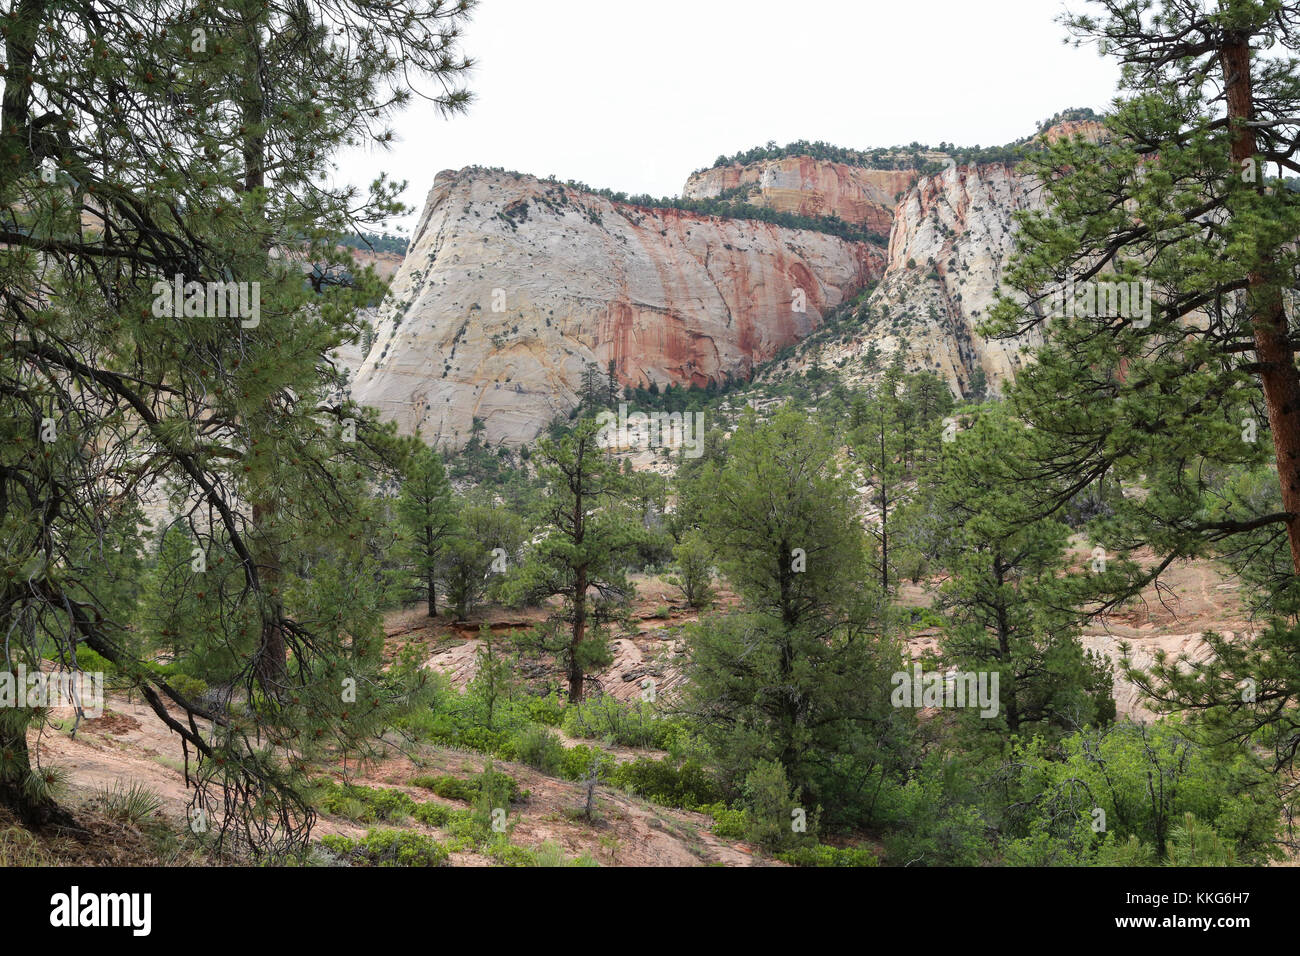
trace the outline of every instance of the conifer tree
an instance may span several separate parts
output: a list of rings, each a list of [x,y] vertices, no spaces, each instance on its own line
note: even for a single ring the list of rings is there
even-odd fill
[[[593,420],[585,420],[557,440],[541,440],[534,456],[547,493],[543,509],[543,539],[533,547],[518,578],[512,585],[512,593],[534,600],[557,595],[564,599],[563,617],[569,628],[562,642],[550,649],[558,651],[568,682],[569,701],[582,701],[586,674],[612,661],[603,619],[609,606],[626,600],[634,591],[625,574],[626,556],[640,537],[638,529],[625,519],[618,507],[625,483],[616,463],[599,447],[598,434],[602,426]],[[592,592],[598,597],[593,605]]]
[[[1300,701],[1300,669],[1277,664],[1294,658],[1300,591],[1300,373],[1292,304],[1300,265],[1300,196],[1280,179],[1300,169],[1300,4],[1283,0],[1220,0],[1212,5],[1173,0],[1093,0],[1092,13],[1065,20],[1078,42],[1091,42],[1122,64],[1121,90],[1100,142],[1061,139],[1030,154],[1027,167],[1042,181],[1047,207],[1019,214],[1019,253],[1007,275],[1008,295],[992,312],[991,334],[1042,331],[1045,341],[1008,396],[1041,440],[1021,473],[1027,487],[1052,489],[1039,500],[1038,516],[1060,513],[1078,494],[1105,482],[1107,512],[1090,523],[1094,540],[1112,554],[1149,546],[1156,560],[1118,585],[1094,610],[1104,610],[1137,593],[1181,558],[1225,555],[1259,590],[1260,610],[1274,616],[1251,641],[1236,643],[1208,634],[1215,658],[1196,666],[1163,659],[1145,673],[1129,671],[1159,707],[1202,714],[1201,729],[1221,743],[1264,742],[1281,771],[1293,768]],[[1098,285],[1131,282],[1129,308],[1100,307]],[[1061,294],[1074,281],[1075,308],[1065,309]]]
[[[497,504],[462,500],[456,506],[458,511],[457,530],[448,543],[442,560],[441,571],[446,597],[457,618],[464,621],[484,595],[501,587],[508,576],[515,571],[527,534],[524,522],[512,512]]]
[[[700,473],[700,488],[707,489],[701,531],[716,550],[718,565],[745,605],[741,611],[707,617],[691,628],[684,708],[696,720],[725,778],[737,785],[761,760],[778,761],[805,801],[822,803],[833,816],[852,806],[869,817],[873,802],[849,796],[878,791],[884,779],[904,762],[910,715],[889,706],[889,675],[902,665],[902,647],[888,637],[887,615],[866,565],[867,538],[853,506],[852,484],[826,431],[789,406],[762,423],[751,410],[738,425],[721,465],[710,463]]]
[[[437,617],[437,583],[441,564],[457,528],[456,506],[441,457],[437,449],[421,447],[413,453],[394,509],[403,529],[403,556],[411,575],[416,592],[424,595],[427,602],[427,616]]]
[[[1067,548],[1071,532],[1062,522],[1033,516],[1034,499],[1018,481],[1016,463],[1032,456],[1032,436],[999,405],[985,405],[968,428],[944,448],[942,460],[925,477],[917,496],[928,501],[944,527],[937,558],[946,570],[938,582],[936,607],[945,619],[940,648],[945,663],[961,670],[998,674],[999,712],[994,717],[966,710],[970,725],[992,733],[1002,747],[1012,736],[1037,731],[1061,732],[1106,722],[1115,716],[1110,666],[1085,654],[1078,636],[1083,615],[1074,609],[1098,581],[1071,571]]]
[[[196,756],[194,809],[213,814],[209,833],[274,852],[303,846],[314,819],[301,787],[305,754],[326,744],[350,745],[373,729],[392,688],[362,653],[376,623],[372,601],[343,605],[316,588],[369,584],[374,570],[357,558],[377,545],[365,488],[392,474],[392,433],[343,396],[345,380],[330,355],[363,332],[355,313],[383,293],[373,274],[354,270],[351,284],[309,285],[306,264],[350,266],[335,240],[342,233],[401,211],[396,185],[380,177],[368,192],[327,186],[329,157],[348,144],[389,141],[385,118],[419,91],[433,110],[457,111],[466,101],[457,42],[471,3],[418,0],[391,3],[140,0],[106,10],[88,1],[15,0],[0,11],[4,88],[0,114],[0,536],[0,624],[30,666],[54,653],[69,661],[87,646],[142,694],[157,716]],[[231,551],[241,586],[223,592],[219,619],[232,648],[253,637],[237,673],[248,705],[235,717],[193,701],[136,654],[126,612],[85,556],[122,531],[144,500],[160,501]],[[24,736],[37,713],[21,709],[0,726],[0,800],[33,825],[58,815],[50,796],[36,788]],[[346,679],[361,683],[353,702],[339,690]],[[250,614],[259,622],[250,634],[239,633]]]

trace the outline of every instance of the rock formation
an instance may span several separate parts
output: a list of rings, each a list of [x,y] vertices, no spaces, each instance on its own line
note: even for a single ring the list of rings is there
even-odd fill
[[[917,171],[912,169],[896,170],[872,169],[802,156],[795,156],[743,165],[737,164],[712,168],[693,174],[686,183],[683,194],[687,198],[705,199],[733,195],[743,187],[750,187],[742,200],[752,205],[808,216],[835,216],[884,236],[889,234],[898,202],[917,181]]]
[[[884,274],[884,251],[870,244],[845,241],[824,233],[627,204],[524,175],[471,168],[438,174],[389,295],[375,318],[375,336],[355,375],[353,395],[427,440],[462,445],[479,419],[487,442],[517,445],[533,439],[552,418],[573,408],[584,371],[593,364],[603,373],[612,361],[620,384],[705,384],[748,375],[756,366],[817,328],[824,313]]]
[[[898,206],[891,233],[886,274],[859,312],[860,324],[852,336],[807,350],[781,368],[765,370],[768,377],[776,378],[814,363],[837,369],[848,384],[867,381],[900,353],[907,371],[930,369],[947,381],[956,395],[966,394],[979,372],[993,391],[1026,361],[1020,347],[1036,341],[987,341],[976,331],[993,302],[1012,250],[1013,212],[1042,205],[1041,191],[1033,180],[1017,173],[1011,165],[997,163],[974,166],[954,166],[921,181]]]

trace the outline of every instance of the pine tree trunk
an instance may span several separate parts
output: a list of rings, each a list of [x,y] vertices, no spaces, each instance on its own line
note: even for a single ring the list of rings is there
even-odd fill
[[[261,637],[256,660],[256,676],[263,693],[273,699],[280,699],[287,685],[287,649],[281,624],[283,615],[282,603],[278,594],[281,572],[278,550],[265,532],[270,510],[266,505],[253,504],[253,527],[259,538],[254,553],[263,594],[263,612]]]
[[[434,574],[428,574],[426,583],[427,589],[427,617],[432,618],[437,618],[436,591],[436,584]]]
[[[31,710],[23,709],[7,709],[0,717],[0,805],[13,813],[23,825],[29,828],[41,827],[64,815],[52,800],[32,798],[25,785],[32,771],[29,748],[26,737],[27,728],[31,720]]]
[[[1250,273],[1247,303],[1252,317],[1252,328],[1263,393],[1273,440],[1284,509],[1293,515],[1287,524],[1294,573],[1300,575],[1300,373],[1296,368],[1294,352],[1289,342],[1287,322],[1278,276],[1261,272]],[[1254,108],[1249,40],[1243,37],[1223,47],[1221,54],[1229,120],[1235,123],[1231,155],[1238,170],[1248,161],[1254,161],[1257,145],[1253,128],[1243,124],[1253,119]],[[1256,189],[1265,189],[1263,170],[1255,170]]]
[[[574,611],[574,619],[569,659],[569,698],[571,702],[578,702],[583,699],[584,689],[584,677],[583,668],[579,660],[579,649],[585,637],[586,621],[586,600],[587,576],[585,566],[577,571],[575,582]]]

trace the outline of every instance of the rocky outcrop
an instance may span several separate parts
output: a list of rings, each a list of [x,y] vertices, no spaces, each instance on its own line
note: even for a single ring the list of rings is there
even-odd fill
[[[915,169],[892,170],[867,168],[803,156],[794,156],[742,165],[737,163],[696,172],[688,179],[682,194],[687,198],[704,199],[733,196],[752,205],[800,215],[824,217],[833,215],[883,236],[889,233],[898,201],[916,182],[918,175]],[[746,187],[743,197],[738,191]]]
[[[701,385],[742,375],[818,327],[824,313],[884,274],[882,250],[817,232],[617,202],[521,174],[468,169],[438,174],[410,244],[409,251],[374,322],[375,335],[355,375],[353,395],[411,433],[454,446],[467,441],[476,420],[481,420],[487,442],[521,444],[534,438],[552,418],[574,407],[584,371],[593,364],[603,373],[612,361],[619,383]]]
[[[891,233],[886,274],[858,313],[861,324],[854,334],[833,342],[817,343],[781,368],[767,370],[766,376],[777,378],[815,363],[836,369],[849,385],[871,380],[898,354],[909,371],[928,369],[940,375],[957,395],[967,394],[980,372],[993,392],[1025,362],[1022,346],[1036,344],[1036,339],[986,341],[977,330],[992,305],[1013,248],[1013,212],[1042,205],[1041,191],[1033,180],[1016,172],[1012,164],[954,166],[920,182],[898,206]]]

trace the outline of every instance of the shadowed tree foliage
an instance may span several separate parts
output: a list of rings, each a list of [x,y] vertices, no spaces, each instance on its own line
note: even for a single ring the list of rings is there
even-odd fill
[[[1201,663],[1160,660],[1149,674],[1129,673],[1164,707],[1201,715],[1196,728],[1219,742],[1262,743],[1273,748],[1279,769],[1291,767],[1300,744],[1295,714],[1300,695],[1294,636],[1300,601],[1300,374],[1295,353],[1294,305],[1300,259],[1300,196],[1277,178],[1300,170],[1300,4],[1278,0],[1224,0],[1210,5],[1184,0],[1094,0],[1089,13],[1065,18],[1077,42],[1094,42],[1123,65],[1121,88],[1100,143],[1061,140],[1027,159],[1049,199],[1046,209],[1019,214],[1019,253],[1006,277],[1010,290],[993,311],[992,333],[1041,331],[1046,340],[1009,394],[1017,413],[1038,436],[1019,473],[1029,488],[1048,489],[1027,521],[1066,514],[1085,492],[1097,494],[1103,505],[1088,526],[1094,540],[1114,555],[1149,546],[1155,558],[1140,574],[1132,567],[1092,609],[1105,611],[1139,592],[1178,559],[1223,556],[1258,590],[1257,610],[1277,618],[1241,647],[1211,635],[1214,659]],[[1078,297],[1068,310],[1059,293],[1072,280]],[[1119,282],[1132,283],[1127,307],[1112,290]]]
[[[144,0],[111,6],[89,0],[15,0],[0,9],[4,87],[0,118],[0,502],[0,628],[11,634],[5,666],[53,657],[69,665],[86,649],[135,687],[198,762],[189,768],[196,810],[216,836],[274,852],[304,845],[314,816],[300,794],[304,755],[322,746],[349,744],[375,729],[373,715],[397,692],[374,661],[374,604],[359,593],[372,587],[376,537],[367,488],[391,475],[398,453],[390,432],[343,396],[344,378],[329,356],[363,332],[355,311],[383,295],[372,272],[313,290],[304,279],[305,264],[350,265],[331,238],[393,215],[399,186],[379,178],[367,192],[325,185],[330,156],[346,145],[390,140],[384,118],[412,97],[409,83],[429,83],[425,106],[453,112],[465,104],[457,42],[471,4],[424,0],[391,3]],[[130,622],[93,564],[103,546],[132,547],[121,524],[136,521],[139,501],[160,503],[228,557],[238,583],[204,592],[232,653],[232,675],[247,703],[236,715],[201,705],[137,655]],[[59,815],[31,772],[24,736],[44,715],[19,709],[0,726],[0,799],[34,825]],[[350,678],[360,686],[352,702],[339,689]],[[177,283],[183,307],[170,308]]]

